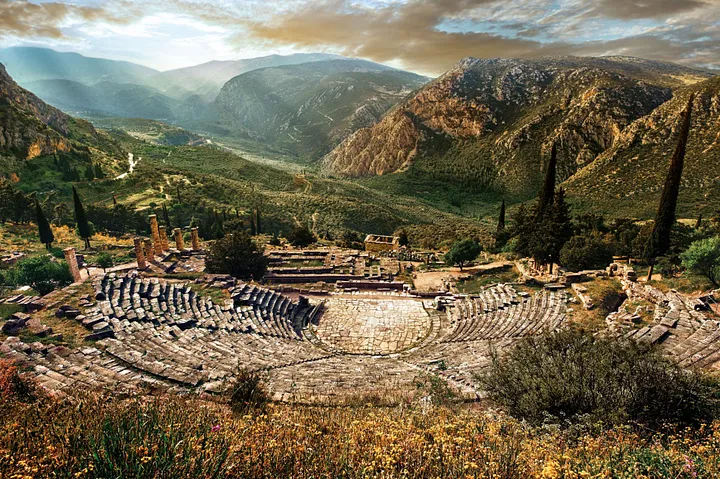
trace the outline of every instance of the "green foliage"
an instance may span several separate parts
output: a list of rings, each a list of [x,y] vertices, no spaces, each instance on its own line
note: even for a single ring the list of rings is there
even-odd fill
[[[22,260],[4,273],[5,280],[8,284],[16,286],[27,285],[38,291],[42,296],[58,288],[71,284],[73,280],[67,264],[62,261],[55,261],[48,256],[44,255]]]
[[[237,231],[223,237],[212,244],[206,258],[206,270],[211,273],[229,274],[237,278],[246,279],[260,279],[265,273],[268,261],[263,252],[245,231]]]
[[[294,246],[301,247],[306,247],[314,243],[315,243],[316,239],[314,235],[306,226],[300,225],[295,225],[287,236],[287,240]]]
[[[629,421],[635,421],[655,426],[670,423],[692,423],[714,417],[718,411],[718,384],[697,372],[685,370],[665,357],[659,351],[616,338],[602,338],[586,332],[570,330],[525,339],[504,358],[494,357],[490,371],[480,379],[492,399],[506,408],[511,415],[538,424],[546,420],[575,422],[587,418],[607,424],[617,424]]]
[[[90,246],[89,239],[93,234],[84,209],[83,205],[77,192],[74,185],[72,189],[73,195],[74,209],[78,235],[85,240],[85,245],[88,250]]]
[[[613,254],[613,250],[610,244],[604,239],[595,235],[587,236],[574,236],[562,247],[560,254],[560,264],[572,271],[579,271],[589,269],[601,269],[607,267],[612,260]]]
[[[36,198],[35,202],[36,214],[36,221],[38,226],[40,242],[44,244],[48,250],[50,250],[55,239],[52,229],[42,209],[38,200]]]
[[[684,252],[680,256],[683,266],[689,270],[706,278],[716,287],[720,286],[720,237],[714,237],[697,241],[691,244],[689,248]]]
[[[454,243],[445,255],[445,263],[459,266],[461,271],[466,263],[474,261],[482,251],[482,247],[475,239],[464,239]]]
[[[97,256],[96,261],[97,265],[105,270],[113,266],[115,262],[114,258],[111,254],[106,252],[102,252]]]
[[[245,414],[252,410],[263,409],[270,401],[270,397],[265,387],[262,375],[258,372],[242,369],[238,374],[231,389],[230,406],[233,412],[240,414]]]

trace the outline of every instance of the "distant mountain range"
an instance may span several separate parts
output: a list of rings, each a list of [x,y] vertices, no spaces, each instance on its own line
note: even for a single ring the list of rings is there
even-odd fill
[[[244,134],[271,144],[281,144],[295,152],[310,158],[318,158],[357,129],[372,125],[393,105],[429,80],[424,77],[367,61],[342,59],[260,69],[237,76],[226,83],[215,101],[215,105],[222,119],[234,134]]]

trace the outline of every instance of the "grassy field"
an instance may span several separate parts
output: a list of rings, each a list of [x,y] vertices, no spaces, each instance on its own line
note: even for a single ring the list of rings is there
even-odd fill
[[[712,478],[720,475],[720,423],[707,424],[695,429],[652,431],[627,426],[605,431],[589,426],[566,430],[549,427],[533,428],[477,407],[450,406],[430,407],[413,404],[393,408],[357,407],[316,408],[276,404],[238,414],[219,403],[179,397],[126,397],[85,394],[72,400],[48,397],[20,388],[12,367],[5,364],[0,373],[0,476],[11,478],[105,478],[109,477],[238,478],[555,478]]]

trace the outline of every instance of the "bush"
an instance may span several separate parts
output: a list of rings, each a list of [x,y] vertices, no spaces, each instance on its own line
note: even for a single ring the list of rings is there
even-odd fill
[[[236,278],[247,279],[260,279],[265,273],[268,261],[263,252],[252,239],[247,232],[237,231],[223,237],[212,244],[206,258],[206,270],[210,273],[229,274]]]
[[[294,246],[301,247],[306,247],[312,244],[316,241],[315,237],[311,231],[305,226],[300,226],[296,225],[292,229],[287,238],[290,243]]]
[[[96,262],[99,267],[103,268],[104,271],[113,266],[114,266],[114,259],[112,255],[106,252],[103,252],[97,256]]]
[[[19,261],[16,265],[5,273],[5,282],[10,285],[15,286],[28,285],[43,295],[47,294],[57,288],[71,284],[73,281],[68,265],[63,261],[55,261],[48,256],[44,255],[30,258]]]
[[[706,278],[716,287],[720,285],[720,237],[715,237],[697,241],[691,244],[689,248],[680,255],[683,266],[689,270]]]
[[[612,262],[613,251],[610,245],[602,239],[596,236],[574,236],[564,245],[560,253],[560,263],[566,268],[572,271],[579,271],[589,269],[602,269]]]
[[[235,383],[232,389],[232,394],[230,398],[230,406],[234,413],[244,414],[250,410],[255,409],[262,409],[269,403],[270,399],[264,385],[263,379],[260,373],[244,369],[239,372]]]
[[[582,331],[566,330],[559,332],[525,339],[504,358],[494,358],[489,372],[480,378],[491,399],[505,407],[510,414],[537,424],[546,420],[575,422],[584,419],[612,424],[634,421],[655,426],[667,423],[692,423],[713,417],[718,411],[718,387],[716,382],[696,372],[684,370],[655,350],[630,341],[613,338],[600,338]]]

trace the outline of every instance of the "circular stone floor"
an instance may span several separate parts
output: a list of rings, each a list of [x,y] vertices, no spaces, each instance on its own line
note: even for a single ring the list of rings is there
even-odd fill
[[[431,327],[431,318],[424,309],[422,301],[400,299],[396,300],[351,299],[331,298],[325,304],[325,308],[315,332],[319,340],[332,347],[348,353],[381,355],[390,354],[410,348],[428,335]]]

